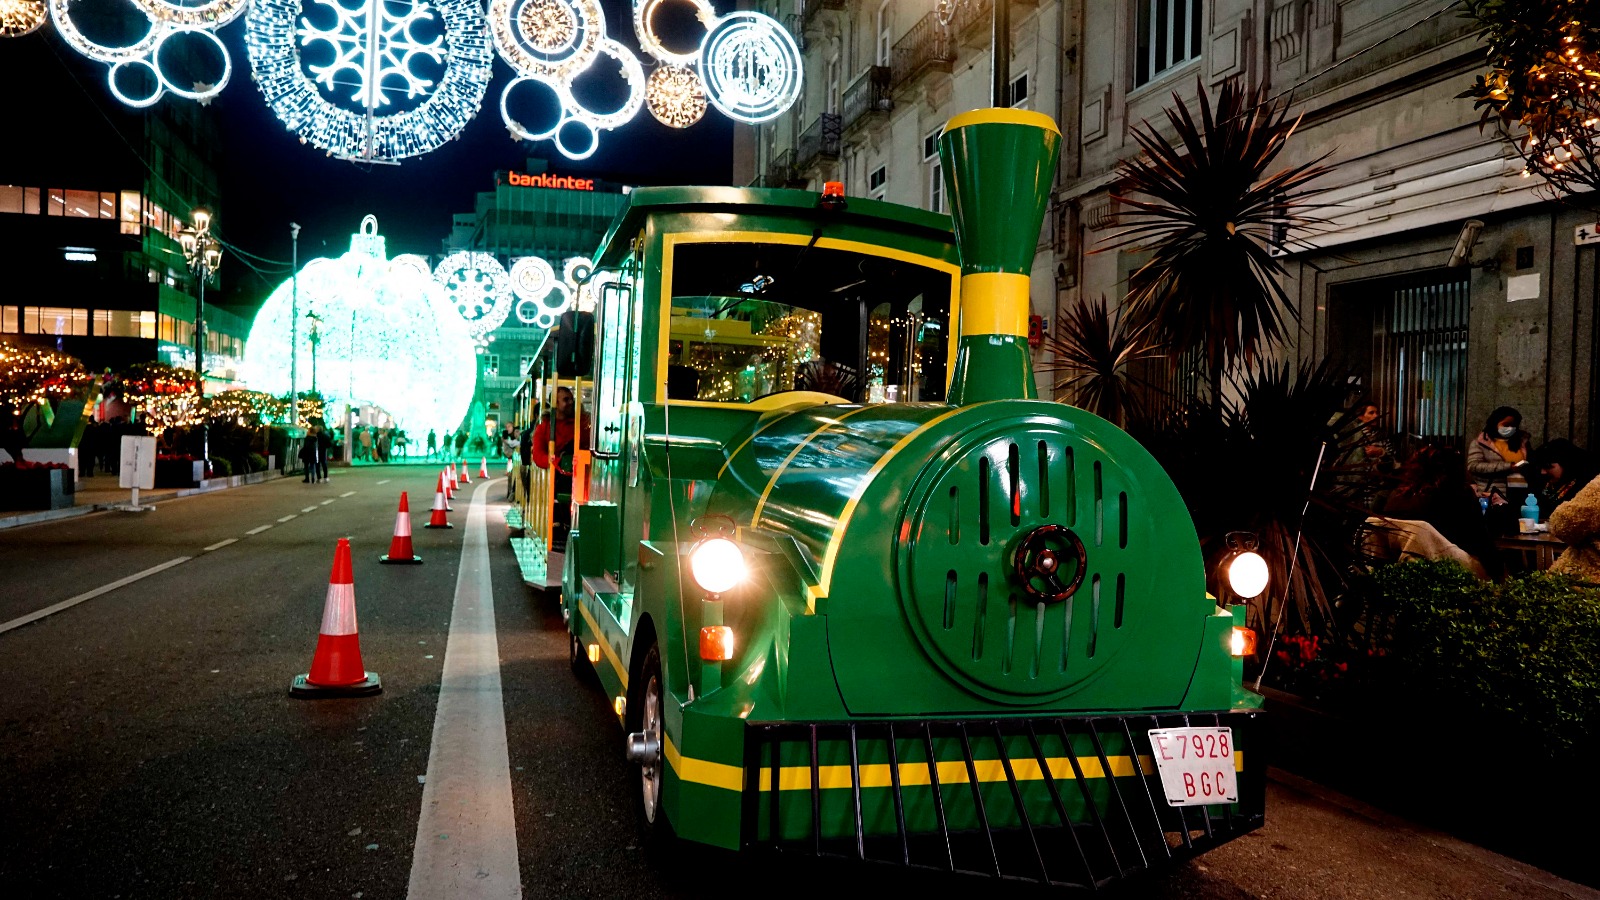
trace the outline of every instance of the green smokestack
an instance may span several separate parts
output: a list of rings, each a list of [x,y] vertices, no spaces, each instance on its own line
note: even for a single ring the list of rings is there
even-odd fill
[[[1028,349],[1029,277],[1054,177],[1061,135],[1050,116],[1030,111],[997,108],[976,110],[957,115],[948,122],[939,144],[961,262],[960,345],[949,401],[956,406],[996,399],[1037,397]]]

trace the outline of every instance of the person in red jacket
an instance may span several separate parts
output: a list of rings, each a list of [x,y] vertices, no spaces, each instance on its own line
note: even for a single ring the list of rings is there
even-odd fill
[[[541,468],[554,471],[554,491],[556,495],[571,495],[574,464],[574,450],[579,444],[581,431],[586,425],[586,417],[580,418],[575,415],[575,400],[570,388],[557,387],[554,416],[547,416],[540,421],[532,436],[531,454],[533,463]],[[553,542],[558,549],[564,546],[564,540],[570,518],[570,504],[557,501],[553,510],[557,536]]]

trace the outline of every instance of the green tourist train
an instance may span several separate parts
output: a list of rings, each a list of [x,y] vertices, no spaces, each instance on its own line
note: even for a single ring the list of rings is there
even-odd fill
[[[952,217],[842,194],[726,188],[637,188],[596,252],[587,286],[593,312],[569,312],[530,371],[519,397],[521,424],[540,423],[540,464],[522,469],[512,523],[526,579],[560,597],[575,671],[599,683],[619,720],[641,820],[649,833],[728,849],[818,854],[1094,887],[1186,859],[1263,825],[1266,771],[1260,697],[1242,686],[1243,607],[1222,608],[1210,597],[1193,523],[1171,479],[1132,437],[1087,411],[1037,398],[1027,338],[1029,275],[1061,142],[1055,123],[1037,112],[990,109],[955,116],[939,139]]]

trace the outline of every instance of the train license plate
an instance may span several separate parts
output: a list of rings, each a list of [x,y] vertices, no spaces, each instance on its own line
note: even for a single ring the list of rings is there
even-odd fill
[[[1149,730],[1153,756],[1168,803],[1172,806],[1187,806],[1238,802],[1238,791],[1234,760],[1235,749],[1230,727],[1181,727]]]

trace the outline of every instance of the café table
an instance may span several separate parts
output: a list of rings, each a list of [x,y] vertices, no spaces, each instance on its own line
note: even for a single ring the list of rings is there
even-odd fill
[[[1536,570],[1545,570],[1551,567],[1566,545],[1547,532],[1515,533],[1503,535],[1496,538],[1496,546],[1501,550],[1518,552],[1524,560],[1531,559]]]

